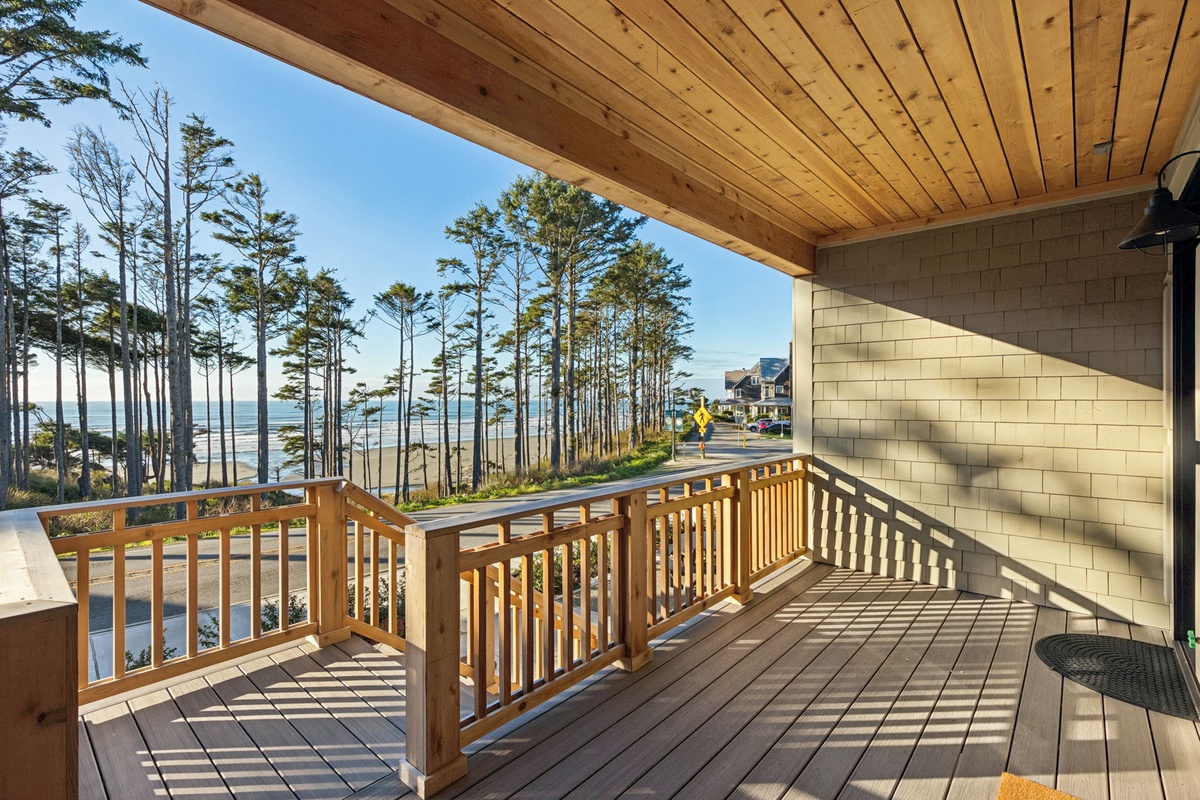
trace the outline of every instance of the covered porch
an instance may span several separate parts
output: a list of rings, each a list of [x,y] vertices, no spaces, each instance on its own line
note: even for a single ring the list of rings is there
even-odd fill
[[[1031,653],[1034,640],[1055,632],[1096,632],[1163,645],[1164,631],[804,561],[756,585],[754,599],[743,608],[724,604],[653,642],[654,660],[638,672],[609,671],[467,747],[469,770],[438,797],[623,797],[993,798],[1004,770],[1083,798],[1194,798],[1200,769],[1200,731],[1197,724],[1102,697],[1056,675]],[[397,780],[393,765],[404,751],[404,654],[386,655],[357,638],[322,649],[300,645],[84,713],[80,731],[81,797],[209,796],[394,798],[412,796]]]
[[[1031,655],[1030,643],[1050,631],[1095,631],[1167,644],[1193,674],[1196,618],[1194,241],[1182,241],[1157,257],[1118,250],[1156,182],[1183,195],[1193,171],[1188,160],[1159,176],[1168,160],[1200,145],[1200,4],[1181,2],[972,2],[884,0],[808,3],[615,2],[499,3],[462,0],[150,0],[151,4],[793,276],[793,457],[665,484],[633,484],[566,502],[516,505],[510,512],[416,526],[334,482],[304,487],[308,616],[232,640],[227,569],[217,648],[199,647],[193,616],[185,653],[166,659],[155,641],[147,668],[82,684],[75,598],[43,553],[26,562],[49,646],[25,649],[5,666],[41,676],[28,707],[12,713],[55,743],[43,751],[75,764],[75,699],[86,704],[307,639],[317,652],[290,652],[173,690],[162,708],[200,743],[203,715],[236,722],[251,760],[296,796],[336,789],[392,798],[402,791],[395,774],[349,779],[269,696],[264,669],[321,716],[336,717],[284,665],[323,653],[361,668],[350,633],[403,649],[404,716],[378,720],[405,734],[399,777],[424,795],[731,796],[991,797],[1004,769],[1083,797],[1196,797],[1198,729],[1064,684]],[[293,523],[293,512],[251,506],[223,526],[190,511],[151,538]],[[101,757],[129,764],[99,736],[106,718],[88,718],[80,777],[105,775]],[[291,751],[309,754],[329,786],[289,785],[281,770]],[[117,770],[166,784],[170,768],[144,737],[137,768]],[[405,612],[362,586],[409,576]],[[108,709],[137,753],[138,712],[132,699]],[[84,551],[134,540],[115,506],[111,523]],[[28,546],[46,530],[24,517],[12,535]],[[461,533],[487,528],[493,543],[462,548]],[[364,758],[397,767],[389,749]],[[229,787],[211,756],[205,774]],[[271,723],[253,736],[257,710]],[[820,563],[797,575],[801,555]]]

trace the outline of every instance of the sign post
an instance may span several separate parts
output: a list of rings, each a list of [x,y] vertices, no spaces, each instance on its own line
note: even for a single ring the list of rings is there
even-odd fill
[[[701,398],[701,403],[698,409],[694,412],[693,417],[698,427],[699,435],[699,448],[702,458],[705,458],[705,438],[707,426],[712,421],[712,414],[707,410],[704,399],[705,398]]]

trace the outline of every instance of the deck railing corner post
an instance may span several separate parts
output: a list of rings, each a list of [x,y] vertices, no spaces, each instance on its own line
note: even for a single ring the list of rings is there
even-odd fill
[[[647,497],[645,491],[636,491],[620,499],[620,509],[625,521],[617,539],[621,551],[618,558],[619,578],[622,596],[622,620],[625,655],[616,662],[622,669],[633,672],[651,662],[654,654],[648,643],[649,620],[648,615],[648,587],[647,579],[649,554],[647,522]]]
[[[459,685],[460,635],[459,546],[458,535],[429,536],[419,524],[410,524],[405,531],[406,608],[405,617],[406,749],[399,768],[399,779],[423,797],[428,797],[467,773],[467,761],[461,751]]]
[[[309,592],[314,599],[317,631],[311,639],[316,646],[322,647],[349,638],[350,630],[346,623],[347,611],[347,521],[344,496],[338,484],[317,485],[310,491],[317,507],[316,518],[317,535],[315,548],[310,549],[309,558],[317,558],[319,585]]]

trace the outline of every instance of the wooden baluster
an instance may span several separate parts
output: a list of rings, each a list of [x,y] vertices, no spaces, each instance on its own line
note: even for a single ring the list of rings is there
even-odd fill
[[[405,531],[407,576],[406,631],[409,646],[406,651],[406,749],[399,771],[401,780],[425,798],[467,773],[467,761],[460,749],[459,673],[460,643],[459,536],[453,535],[428,537],[418,524],[410,524]]]
[[[692,605],[696,602],[695,572],[693,566],[693,555],[694,547],[692,539],[694,532],[693,520],[694,516],[694,509],[686,509],[675,515],[678,519],[677,541],[681,543],[676,547],[679,551],[676,560],[679,565],[681,582],[676,611],[680,611],[683,607]],[[684,497],[693,497],[693,484],[689,481],[684,484]]]
[[[647,592],[649,586],[648,575],[650,537],[647,516],[647,498],[644,492],[636,491],[632,494],[620,498],[622,515],[625,520],[617,538],[618,549],[616,566],[619,571],[618,582],[623,615],[621,620],[625,655],[617,663],[627,671],[637,670],[652,660],[653,654],[648,645],[648,619],[650,603]]]
[[[809,486],[808,463],[807,459],[798,459],[796,462],[799,475],[797,490],[799,496],[798,507],[798,526],[800,539],[798,543],[800,547],[807,548],[811,547],[811,536],[809,500]]]
[[[581,553],[580,584],[580,616],[581,620],[580,643],[580,655],[583,662],[591,661],[593,649],[592,645],[591,592],[591,549],[592,537],[586,537],[580,541]],[[590,505],[580,505],[580,522],[586,524],[591,518]]]
[[[78,621],[77,632],[78,639],[77,650],[77,676],[78,688],[85,689],[90,681],[90,551],[85,548],[76,552],[76,577],[77,617]]]
[[[399,625],[398,614],[400,595],[400,588],[397,582],[397,548],[395,540],[389,537],[387,541],[388,575],[389,596],[388,607],[388,625],[387,630],[391,635],[399,636]]]
[[[574,655],[573,636],[574,617],[573,613],[574,599],[574,579],[573,572],[574,544],[570,543],[561,546],[561,559],[562,563],[561,572],[561,625],[559,637],[559,645],[561,665],[564,672],[569,671],[573,666]]]
[[[548,683],[553,680],[556,669],[555,651],[557,642],[554,579],[554,564],[553,551],[545,548],[542,552],[543,565],[542,576],[543,589],[541,595],[541,617],[540,632],[542,644],[543,678]]]
[[[112,606],[113,628],[113,679],[123,678],[125,672],[126,610],[125,581],[126,583],[125,550],[123,543],[113,547],[113,587]],[[114,531],[125,530],[125,509],[115,509],[113,513],[112,527]]]
[[[499,579],[499,566],[494,566],[489,568],[483,587],[484,596],[483,600],[486,611],[480,621],[483,627],[484,647],[482,654],[482,664],[483,674],[481,678],[485,687],[490,688],[496,683],[496,624],[497,590]]]
[[[744,605],[754,597],[751,587],[752,561],[752,513],[753,497],[750,470],[741,470],[734,475],[735,492],[733,505],[733,513],[730,523],[730,538],[734,541],[731,555],[734,563],[733,584],[736,588],[734,598]]]
[[[186,541],[187,579],[187,638],[186,653],[188,658],[195,657],[199,652],[198,632],[200,611],[199,606],[199,557],[198,534],[188,534]]]
[[[488,671],[486,667],[487,635],[488,627],[486,619],[489,613],[486,589],[488,579],[486,567],[479,567],[474,570],[470,594],[471,598],[470,616],[472,633],[469,639],[470,662],[474,667],[474,677],[473,692],[475,720],[481,719],[486,715],[487,703],[487,679]]]
[[[553,679],[555,668],[556,633],[555,624],[554,562],[552,549],[547,548],[541,552],[542,562],[541,623],[539,627],[542,646],[543,678],[548,683]],[[542,528],[545,533],[550,533],[554,528],[553,513],[542,514]]]
[[[256,524],[251,526],[250,546],[250,639],[258,639],[261,635],[262,594],[261,577],[261,541],[262,525]],[[250,499],[252,513],[262,510],[262,493],[254,493]],[[280,597],[278,611],[280,620],[287,615],[286,598]]]
[[[363,559],[363,531],[361,523],[355,520],[353,524],[353,541],[352,546],[355,581],[354,608],[354,617],[360,621],[364,621],[364,583],[365,577]]]
[[[199,622],[199,559],[198,534],[189,534],[186,538],[187,591],[186,638],[186,654],[189,659],[199,654],[198,632]],[[199,518],[199,502],[193,499],[187,502],[187,519],[194,520]]]
[[[370,593],[371,601],[370,605],[371,617],[370,623],[374,626],[381,629],[379,611],[380,576],[379,571],[379,534],[378,529],[369,529],[367,533],[369,540],[369,554],[371,569],[371,588]]]
[[[611,534],[606,532],[599,535],[598,540],[597,573],[597,634],[600,653],[607,652],[610,648],[609,604],[608,600],[610,593],[611,579],[611,572],[609,564],[609,538]]]
[[[231,577],[230,573],[231,557],[230,527],[226,526],[220,529],[219,552],[219,646],[223,648],[228,646],[231,640]]]
[[[523,692],[526,696],[532,691],[535,675],[535,652],[534,582],[533,577],[534,559],[531,553],[521,558],[521,586],[522,606],[521,610],[522,628],[522,666],[521,675]]]
[[[507,558],[499,564],[498,585],[500,632],[500,651],[498,661],[499,672],[498,677],[500,699],[501,705],[508,705],[511,700],[514,669],[518,669],[513,662],[517,652],[514,640],[513,610],[512,603],[512,581],[511,562]],[[498,524],[498,540],[502,545],[511,542],[511,523],[506,521]]]
[[[163,579],[164,560],[163,555],[163,543],[161,539],[154,539],[151,544],[151,667],[156,668],[162,666],[164,645]]]
[[[290,573],[290,522],[286,519],[280,521],[278,536],[277,576],[279,611],[279,632],[286,632],[290,626],[290,591],[289,587]],[[311,615],[311,605],[309,613]]]

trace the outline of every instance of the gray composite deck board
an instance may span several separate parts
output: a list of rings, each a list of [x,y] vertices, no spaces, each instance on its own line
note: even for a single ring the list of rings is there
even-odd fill
[[[1103,696],[1072,681],[1064,681],[1061,717],[1061,744],[1059,751],[1057,789],[1074,796],[1098,800],[1107,800],[1109,795],[1106,769],[1097,769],[1107,764],[1107,749],[1105,740]],[[1096,634],[1096,619],[1075,617],[1068,620],[1066,632]]]
[[[960,595],[947,612],[937,638],[926,651],[907,684],[899,693],[871,741],[881,743],[886,746],[867,747],[839,796],[854,800],[875,800],[882,797],[890,797],[920,739],[926,715],[950,677],[982,606],[982,599],[976,595]]]
[[[609,669],[467,747],[469,774],[438,795],[438,800],[477,798],[854,798],[993,798],[1004,770],[1086,798],[1200,799],[1200,726],[1099,696],[1052,673],[1032,652],[1037,638],[1064,630],[1105,633],[1164,644],[1163,631],[821,565],[783,571],[762,583],[748,605],[723,604],[654,642],[654,661],[634,674]],[[351,797],[369,800],[413,797],[395,777],[404,737],[403,657],[353,639],[319,650],[307,644],[89,712],[80,728],[81,797],[184,796],[225,786],[237,797]]]
[[[745,696],[752,685],[758,691],[764,691],[773,681],[773,676],[766,675],[770,668],[812,631],[819,620],[836,610],[835,590],[825,595],[802,595],[775,615],[769,627],[758,625],[753,649],[735,644],[722,650],[660,696],[661,702],[641,706],[543,776],[549,797],[562,796],[572,783],[588,777],[565,796],[583,798],[601,796],[615,796],[626,789],[631,782],[650,769],[677,743],[707,721],[731,698]],[[629,725],[646,732],[632,741],[623,729]],[[529,788],[542,794],[536,781]],[[597,764],[604,766],[587,777]]]
[[[674,732],[674,716],[666,720],[655,732],[660,735],[655,748],[644,753],[640,742],[632,751],[646,759],[656,757],[655,762],[638,777],[636,773],[628,776],[632,785],[623,788],[629,796],[670,796],[678,792],[692,775],[686,765],[715,758],[749,722],[828,646],[830,638],[818,643],[806,635],[766,668],[749,688],[717,700],[716,709],[700,711],[706,718],[685,737]],[[823,595],[812,592],[817,601],[804,610],[798,621],[804,635],[838,611],[840,594],[830,591]],[[619,762],[606,767],[606,770],[621,771]],[[837,589],[841,584],[830,582],[830,589]]]
[[[1026,604],[1009,604],[1004,630],[992,661],[961,752],[959,756],[947,796],[948,800],[971,800],[978,797],[992,797],[998,792],[999,775],[1004,771],[1010,750],[1012,734],[1020,697],[1012,688],[1019,685],[1032,653],[1034,622],[1037,607]]]
[[[403,754],[403,731],[334,675],[323,668],[307,654],[297,649],[272,658],[294,684],[308,695],[313,703],[321,708],[364,746],[366,753],[372,755],[381,764],[394,770]]]
[[[103,800],[107,796],[87,731],[86,723],[81,718],[78,723],[79,737],[78,764],[79,774],[79,800]]]
[[[1148,711],[1112,698],[1104,697],[1105,738],[1108,746],[1110,796],[1123,800],[1161,800],[1165,797],[1162,786],[1154,742],[1151,734]],[[1129,638],[1129,625],[1106,620],[1098,620],[1098,632],[1102,635]]]
[[[812,755],[804,747],[822,736],[818,730],[805,731],[797,724],[813,705],[830,692],[850,690],[874,659],[875,647],[863,648],[891,613],[912,591],[914,584],[883,579],[884,583],[875,580],[846,599],[844,610],[833,624],[819,629],[817,637],[830,639],[829,644],[807,669],[799,674],[741,731],[736,739],[698,772],[682,791],[683,796],[702,798],[725,797],[741,785],[749,797],[760,797],[774,788],[786,787]],[[790,759],[794,747],[797,759]]]
[[[103,779],[104,789],[109,797],[134,800],[155,797],[163,782],[156,765],[145,757],[148,749],[128,705],[122,703],[87,714],[84,718],[97,766]]]
[[[129,699],[128,703],[149,750],[152,754],[167,791],[173,795],[200,794],[220,795],[228,791],[224,781],[189,725],[184,723],[178,707],[168,691],[158,690]]]
[[[196,678],[174,686],[169,690],[185,720],[223,778],[231,795],[239,800],[289,800],[296,796],[243,728],[241,723],[222,701],[220,697],[203,678]],[[114,800],[122,796],[110,791],[110,797]]]
[[[1180,718],[1162,714],[1150,713],[1149,718],[1158,761],[1159,773],[1167,800],[1196,797],[1200,773],[1200,748],[1196,746],[1200,736],[1200,723],[1192,723]],[[1161,646],[1169,643],[1163,631],[1133,626],[1131,630],[1132,639]]]
[[[1032,655],[1028,660],[1023,685],[1018,690],[1020,698],[1014,734],[1007,765],[1008,771],[1047,786],[1055,786],[1058,769],[1058,746],[1063,694],[1063,679],[1042,662],[1036,655]],[[1066,632],[1067,613],[1061,610],[1038,608],[1033,637],[1035,641],[1047,636]]]
[[[235,667],[209,676],[208,681],[231,715],[235,719],[299,800],[309,800],[349,794],[349,787],[287,718],[282,715],[240,670]]]

